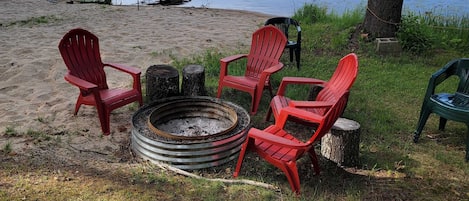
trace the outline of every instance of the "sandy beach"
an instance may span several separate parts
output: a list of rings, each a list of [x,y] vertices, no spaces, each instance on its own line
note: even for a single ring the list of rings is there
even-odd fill
[[[27,152],[38,145],[18,137],[12,137],[5,134],[6,129],[14,130],[20,136],[25,136],[28,131],[44,133],[67,142],[72,153],[77,146],[81,150],[93,150],[105,155],[111,155],[130,139],[130,119],[133,113],[127,106],[114,111],[111,115],[111,135],[103,138],[95,107],[82,106],[77,116],[73,116],[73,109],[79,90],[63,79],[66,69],[58,50],[57,45],[64,34],[71,29],[78,27],[86,29],[98,36],[100,40],[101,55],[104,62],[120,63],[140,68],[143,76],[147,67],[156,64],[171,64],[172,57],[183,58],[203,53],[208,49],[216,49],[220,51],[231,51],[235,49],[248,49],[251,35],[269,16],[262,14],[238,11],[196,8],[184,8],[157,6],[117,6],[90,4],[68,4],[64,1],[53,2],[44,0],[26,0],[14,1],[0,0],[0,36],[1,40],[0,53],[0,127],[0,146],[4,147],[6,143],[11,143],[14,152],[19,154]],[[131,80],[127,75],[111,71],[107,73],[109,86],[130,86]],[[63,157],[72,159],[73,154],[57,150],[61,146],[46,146],[50,149],[57,149],[51,156],[57,158]]]

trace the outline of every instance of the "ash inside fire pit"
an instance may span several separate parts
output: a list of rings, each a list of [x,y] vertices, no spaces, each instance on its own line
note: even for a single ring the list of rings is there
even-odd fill
[[[202,139],[221,135],[231,131],[237,125],[237,115],[234,109],[224,104],[202,99],[184,99],[182,100],[170,101],[164,104],[162,104],[152,112],[148,120],[149,127],[157,134],[172,139]]]
[[[197,118],[175,119],[162,124],[156,125],[157,129],[163,130],[174,135],[179,136],[189,137],[196,136],[205,136],[214,134],[222,132],[226,130],[231,127],[231,122],[222,121],[217,119],[207,118],[201,117],[197,117]]]

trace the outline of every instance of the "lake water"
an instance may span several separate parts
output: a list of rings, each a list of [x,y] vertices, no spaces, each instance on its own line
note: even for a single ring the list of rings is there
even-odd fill
[[[341,14],[348,10],[352,10],[358,7],[364,8],[367,4],[367,0],[191,0],[179,6],[182,7],[200,7],[243,10],[251,11],[280,16],[292,16],[296,10],[302,7],[305,3],[312,4],[327,7],[329,12]],[[422,14],[426,12],[431,12],[436,15],[453,16],[460,16],[469,17],[469,0],[404,0],[403,9],[404,14],[409,11],[419,14]],[[137,0],[112,0],[113,5],[137,5]],[[154,3],[160,1],[154,0],[139,0],[144,3]]]

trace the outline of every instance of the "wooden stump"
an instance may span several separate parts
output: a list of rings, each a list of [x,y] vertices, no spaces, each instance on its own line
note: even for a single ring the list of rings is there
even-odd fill
[[[153,65],[148,68],[146,72],[146,93],[147,101],[150,103],[162,98],[168,97],[175,96],[179,95],[179,73],[177,69],[171,66],[167,65]]]
[[[183,76],[182,82],[181,93],[185,96],[205,96],[206,94],[205,83],[205,74],[204,67],[200,65],[189,65],[185,67],[184,67],[182,72]]]
[[[360,125],[355,121],[343,118],[339,118],[335,123],[330,132],[323,136],[321,140],[321,154],[326,158],[336,163],[340,166],[349,166],[347,167],[357,166],[359,162],[359,153],[360,131]]]

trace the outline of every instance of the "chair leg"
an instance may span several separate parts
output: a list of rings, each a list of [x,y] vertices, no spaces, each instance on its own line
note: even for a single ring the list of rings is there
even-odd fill
[[[290,60],[290,62],[293,62],[294,50],[293,48],[289,48]]]
[[[290,162],[290,163],[283,167],[279,167],[285,174],[289,182],[291,188],[293,192],[297,193],[295,194],[300,194],[300,181],[297,169],[296,162]]]
[[[243,144],[240,151],[236,167],[234,172],[233,175],[236,178],[238,176],[241,169],[245,154],[248,148],[250,143],[254,143],[254,140],[249,138],[249,136],[247,136],[247,138]]]
[[[313,165],[314,170],[316,175],[319,175],[320,173],[320,169],[318,159],[316,154],[314,150],[314,147],[313,147],[308,151],[309,153],[310,159]]]
[[[74,115],[78,115],[77,114],[82,103],[81,103],[80,99],[78,99],[75,106]]]
[[[466,144],[466,162],[469,162],[469,124],[467,124],[467,127],[468,131],[467,129]]]
[[[296,48],[295,51],[295,57],[298,71],[299,69],[300,71],[300,50],[301,52],[300,48]]]
[[[220,84],[219,84],[217,92],[217,98],[220,98],[222,93],[223,86]]]
[[[447,122],[447,119],[442,117],[440,117],[439,122],[439,130],[442,131],[444,130]]]
[[[109,135],[110,133],[110,111],[107,111],[107,109],[103,108],[104,106],[97,105],[99,106],[96,106],[100,122],[102,131],[104,135]]]
[[[420,135],[424,127],[429,116],[431,112],[427,109],[423,107],[422,108],[422,109],[419,120],[417,128],[415,132],[414,133],[414,138],[413,140],[415,143],[418,142]]]

